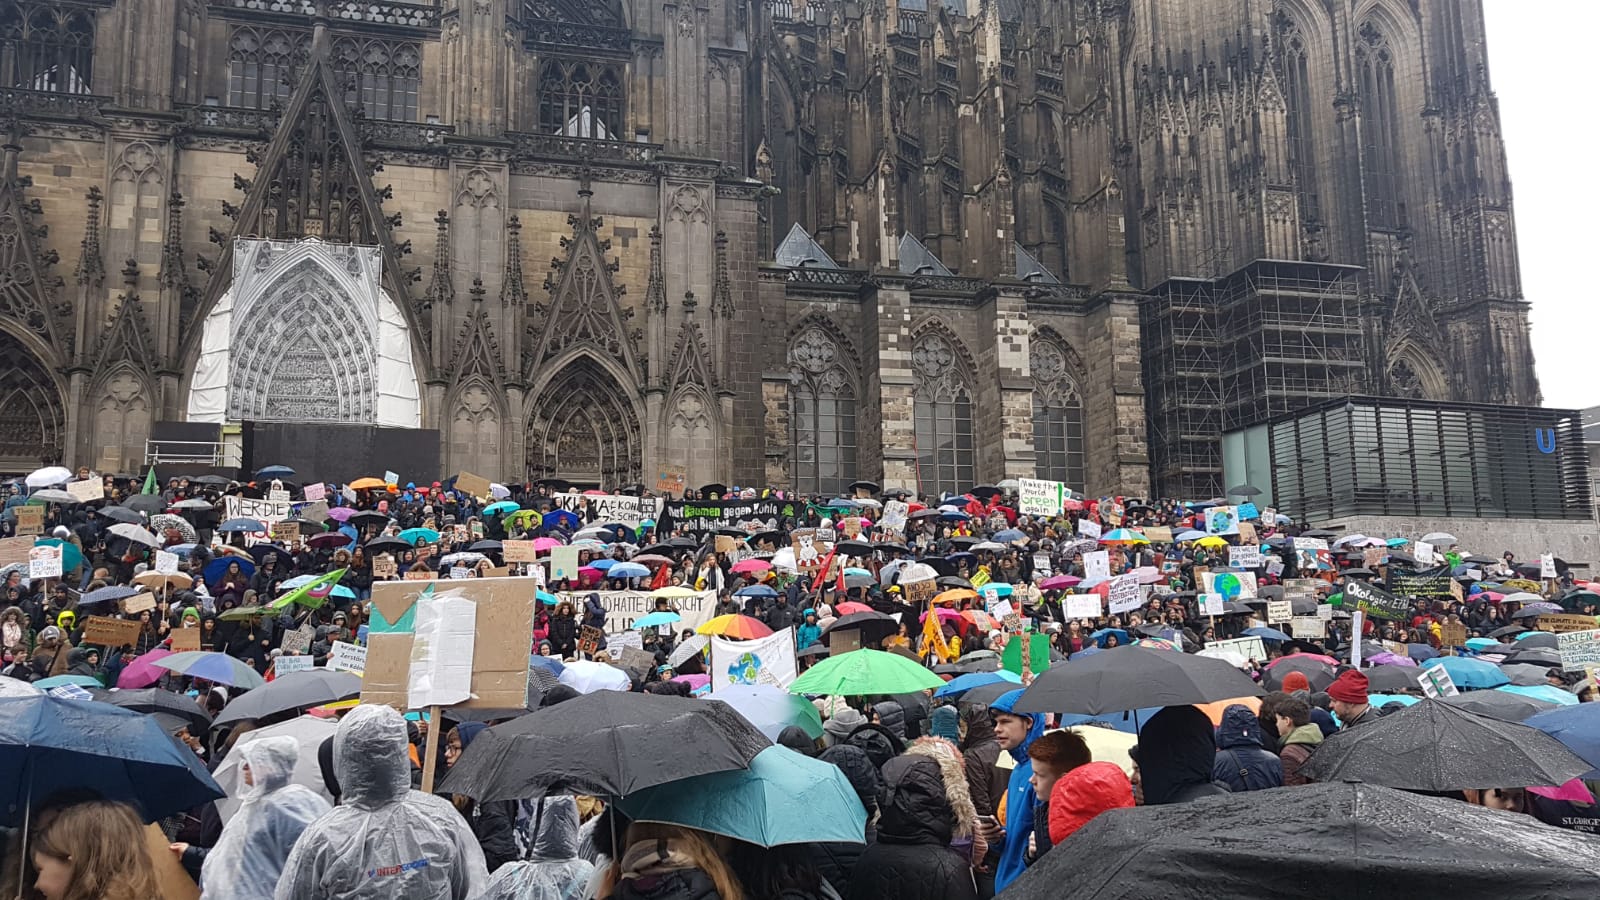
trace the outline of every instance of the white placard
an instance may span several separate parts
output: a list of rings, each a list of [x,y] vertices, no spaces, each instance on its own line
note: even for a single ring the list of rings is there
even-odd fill
[[[29,550],[29,579],[58,578],[63,576],[63,564],[61,547],[54,545],[36,545]]]
[[[177,574],[180,562],[178,555],[164,550],[157,550],[155,556],[155,572],[163,574]]]
[[[1267,601],[1267,620],[1269,624],[1275,624],[1288,622],[1293,618],[1291,601]]]
[[[1360,669],[1362,655],[1361,651],[1364,620],[1365,612],[1359,609],[1352,613],[1351,624],[1351,666]]]
[[[353,672],[359,674],[363,673],[365,668],[366,648],[355,644],[341,641],[334,641],[331,646],[326,665],[328,669]],[[467,659],[470,665],[471,656],[469,652]]]
[[[733,686],[755,684],[766,684],[785,689],[797,678],[797,669],[794,630],[791,626],[764,638],[752,640],[728,640],[721,637],[712,637],[710,644],[710,683],[712,691]]]
[[[1324,620],[1316,616],[1295,616],[1290,619],[1292,637],[1299,639],[1306,639],[1317,640],[1325,637],[1325,625]]]
[[[1235,654],[1247,660],[1258,660],[1265,661],[1268,657],[1263,643],[1259,637],[1243,637],[1239,638],[1214,641],[1205,643],[1205,650],[1215,650]]]
[[[890,500],[885,503],[883,515],[880,523],[883,528],[904,534],[907,521],[908,506],[905,502],[897,500]]]
[[[1019,479],[1018,510],[1022,515],[1055,516],[1062,514],[1067,490],[1063,482],[1023,478]]]
[[[1434,548],[1431,543],[1419,540],[1414,543],[1414,550],[1413,555],[1419,565],[1429,566],[1434,564]]]
[[[1084,581],[1095,582],[1103,581],[1110,578],[1109,552],[1102,550],[1096,550],[1082,555],[1085,576]]]
[[[452,566],[449,571],[449,578],[457,580],[471,578],[471,570],[469,567],[459,566]]]
[[[1224,596],[1218,592],[1200,593],[1202,614],[1209,616],[1219,616],[1226,614]]]
[[[1541,579],[1554,579],[1558,577],[1555,562],[1555,558],[1553,554],[1548,553],[1540,555],[1540,561]]]
[[[1096,619],[1103,613],[1102,599],[1096,594],[1071,594],[1063,597],[1063,613],[1069,619]]]
[[[1259,545],[1229,546],[1229,567],[1244,569],[1254,569],[1263,565],[1263,555]]]
[[[1331,621],[1333,617],[1334,607],[1330,604],[1319,604],[1316,608],[1316,614],[1318,618],[1325,622]]]
[[[1107,596],[1110,614],[1118,614],[1131,611],[1141,606],[1144,601],[1143,589],[1134,574],[1124,574],[1109,581]]]
[[[323,501],[326,497],[326,486],[322,483],[318,482],[305,485],[304,490],[304,497],[306,501],[311,502]]]
[[[1086,538],[1097,540],[1102,536],[1102,528],[1100,524],[1092,519],[1085,518],[1079,520],[1077,530],[1078,534]]]
[[[614,634],[607,635],[606,641],[608,649],[618,649],[629,648],[643,650],[643,634],[637,630],[630,630]]]
[[[281,676],[294,672],[310,670],[314,668],[314,659],[309,656],[294,656],[284,655],[277,658],[272,665],[276,675]]]
[[[1457,696],[1460,692],[1446,669],[1442,666],[1423,667],[1419,672],[1419,685],[1425,696],[1431,699],[1446,697]]]
[[[1561,668],[1570,672],[1577,672],[1600,667],[1600,629],[1561,633],[1557,635],[1558,647],[1561,663]]]
[[[384,477],[385,484],[399,484],[399,478],[398,474],[392,471],[385,471]]]
[[[475,643],[477,603],[462,596],[446,593],[441,595],[425,595],[416,602],[415,628],[408,675],[408,707],[412,709],[452,705],[471,699],[472,669]]]

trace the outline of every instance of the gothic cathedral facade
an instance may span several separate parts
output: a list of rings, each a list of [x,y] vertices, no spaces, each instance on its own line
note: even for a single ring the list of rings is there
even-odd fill
[[[197,0],[0,0],[0,471],[23,472],[46,462],[135,471],[154,421],[342,421],[438,430],[443,472],[621,487],[678,468],[690,483],[762,484],[832,494],[859,479],[935,494],[1007,478],[1043,476],[1085,492],[1209,496],[1221,491],[1221,434],[1342,393],[1537,405],[1498,108],[1489,81],[1479,0]]]

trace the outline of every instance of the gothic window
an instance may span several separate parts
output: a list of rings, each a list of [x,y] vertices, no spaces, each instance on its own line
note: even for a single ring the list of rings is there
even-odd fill
[[[55,462],[61,458],[64,415],[59,392],[47,370],[21,342],[4,331],[0,331],[0,466],[6,471],[30,471],[34,467]]]
[[[91,93],[95,27],[93,12],[86,10],[65,8],[45,0],[6,0],[0,3],[0,74],[6,86],[29,90],[77,94]]]
[[[488,384],[474,383],[460,391],[450,431],[451,469],[484,473],[497,478],[502,476],[500,418]]]
[[[1030,347],[1030,366],[1034,383],[1033,401],[1036,478],[1062,482],[1075,491],[1085,491],[1085,443],[1082,401],[1075,381],[1069,372],[1065,355],[1061,348],[1050,342],[1035,340]]]
[[[1408,360],[1400,358],[1389,371],[1390,392],[1393,397],[1408,399],[1426,399],[1426,393],[1423,387],[1421,379]]]
[[[972,395],[971,378],[952,340],[937,332],[928,332],[913,343],[912,356],[915,378],[915,442],[917,457],[919,492],[923,497],[936,497],[945,492],[961,492],[973,486],[975,457],[972,416]]]
[[[1380,30],[1370,21],[1361,26],[1356,47],[1357,76],[1361,107],[1362,154],[1369,222],[1376,227],[1399,227],[1406,224],[1406,211],[1400,184],[1401,173],[1398,99],[1396,86],[1395,61],[1389,42]]]
[[[792,343],[789,353],[790,373],[792,482],[795,490],[807,494],[841,495],[856,479],[856,401],[853,380],[843,364],[843,356],[836,341],[819,327],[810,327]]]
[[[346,91],[345,101],[348,107],[361,109],[368,119],[403,121],[416,121],[418,114],[418,96],[420,84],[420,47],[413,43],[343,37],[333,42],[332,63]]]
[[[1278,43],[1281,63],[1283,93],[1287,111],[1286,119],[1289,160],[1296,182],[1302,221],[1307,222],[1320,220],[1320,199],[1316,189],[1316,169],[1312,117],[1316,104],[1312,90],[1310,54],[1308,43],[1300,27],[1292,18],[1280,12],[1277,21]]]
[[[584,138],[620,140],[624,121],[624,102],[623,81],[618,66],[595,62],[552,59],[544,62],[539,74],[538,88],[539,108],[539,128],[542,132]]]
[[[292,92],[292,83],[306,61],[309,45],[309,35],[305,33],[247,26],[234,27],[229,42],[229,72],[228,107],[266,109],[286,105]]]

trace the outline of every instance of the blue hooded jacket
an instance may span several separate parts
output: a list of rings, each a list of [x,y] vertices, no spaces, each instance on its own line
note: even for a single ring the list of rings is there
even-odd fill
[[[1014,712],[1013,707],[1024,691],[1018,688],[1001,696],[989,707],[992,711],[1030,718],[1031,725],[1021,745],[1008,751],[1017,763],[1009,778],[1005,803],[1006,819],[1006,838],[1002,848],[995,879],[995,892],[1000,893],[1026,869],[1025,855],[1029,836],[1034,830],[1034,809],[1038,799],[1031,785],[1032,765],[1027,752],[1030,745],[1045,731],[1045,719],[1044,715]]]

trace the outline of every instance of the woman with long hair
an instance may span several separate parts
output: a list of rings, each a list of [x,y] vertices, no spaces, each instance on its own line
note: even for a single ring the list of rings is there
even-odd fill
[[[556,657],[565,659],[573,657],[576,651],[577,624],[572,603],[564,599],[557,607],[549,622],[549,639]]]
[[[33,887],[47,900],[159,900],[160,895],[143,823],[130,806],[106,801],[91,801],[64,807],[33,832],[28,848],[38,874]]]
[[[746,900],[740,881],[714,844],[713,840],[731,841],[696,830],[674,825],[636,822],[630,825],[625,836],[626,849],[619,860],[604,875],[597,896],[609,900]]]

